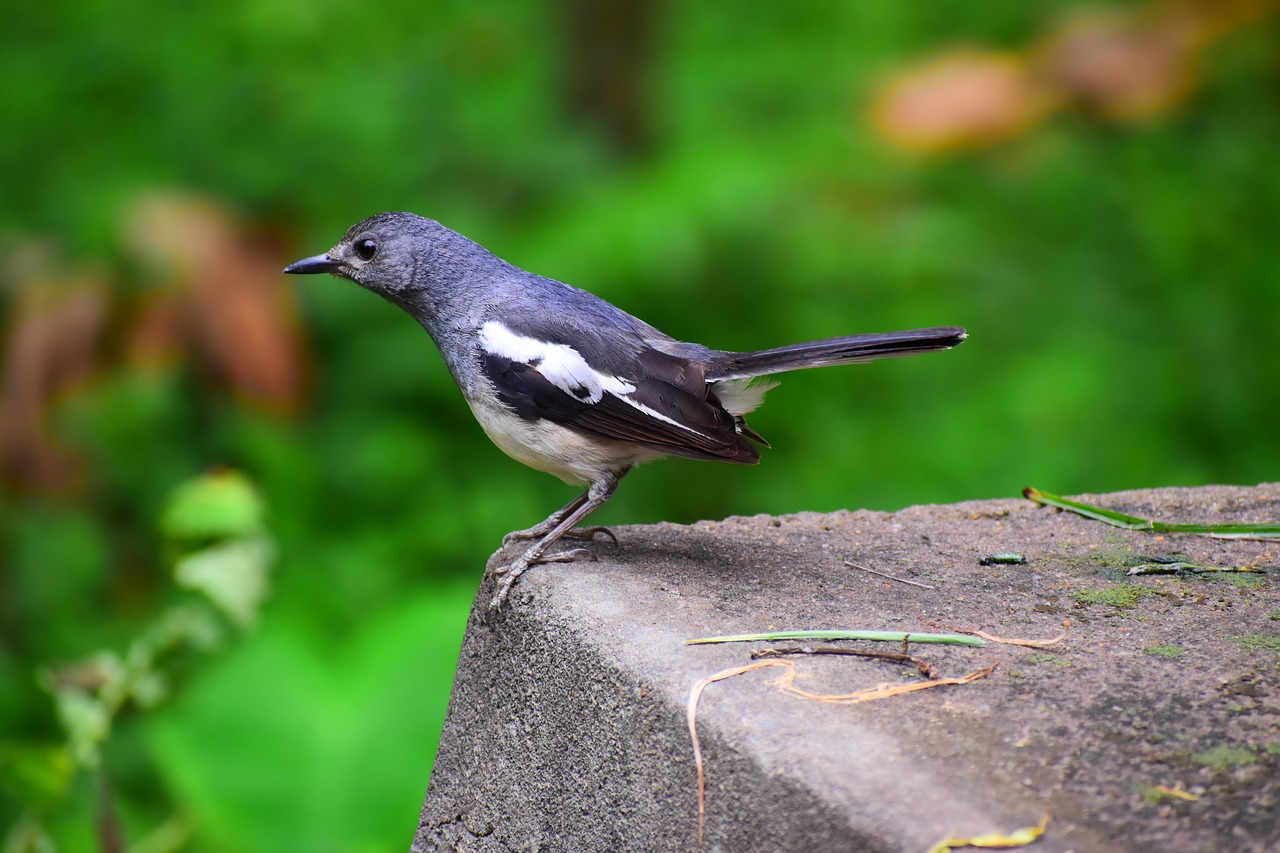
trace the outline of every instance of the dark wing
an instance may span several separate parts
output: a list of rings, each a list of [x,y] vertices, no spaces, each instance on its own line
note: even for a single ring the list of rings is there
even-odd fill
[[[573,336],[578,346],[537,336],[533,330],[490,321],[480,335],[482,371],[496,386],[500,399],[524,420],[546,419],[584,433],[637,444],[671,454],[695,458],[751,463],[759,460],[758,451],[738,431],[734,416],[727,411],[707,385],[705,364],[646,347],[624,353],[615,348],[603,348],[582,329]]]

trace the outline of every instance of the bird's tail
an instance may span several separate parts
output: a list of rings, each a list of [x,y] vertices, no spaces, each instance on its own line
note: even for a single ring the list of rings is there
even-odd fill
[[[867,361],[881,358],[902,356],[949,349],[963,342],[968,334],[962,327],[947,326],[896,332],[861,334],[828,339],[752,352],[723,352],[709,364],[707,379],[711,381],[745,379],[801,369]]]

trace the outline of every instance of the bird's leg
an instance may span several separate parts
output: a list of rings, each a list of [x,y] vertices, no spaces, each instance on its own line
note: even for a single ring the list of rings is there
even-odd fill
[[[503,537],[502,544],[504,548],[512,542],[538,540],[557,527],[564,518],[575,511],[588,501],[591,490],[586,490],[542,522],[528,529],[510,532]],[[605,527],[597,526],[566,531],[562,536],[568,538],[591,540],[597,534],[603,534],[617,543],[616,536]]]
[[[493,569],[491,573],[496,579],[496,591],[490,603],[490,611],[497,611],[508,596],[511,588],[519,576],[532,566],[540,563],[567,561],[586,553],[586,549],[576,549],[549,557],[544,556],[546,550],[572,530],[574,526],[598,509],[613,496],[620,478],[630,469],[624,469],[618,473],[609,472],[593,483],[587,491],[538,527],[550,524],[550,529],[533,545],[511,564]]]
[[[530,541],[540,539],[559,526],[562,521],[577,510],[590,499],[591,489],[589,488],[542,522],[530,528],[511,532],[504,536],[502,542],[503,548],[516,541]],[[572,528],[561,534],[560,538],[591,540],[598,534],[602,534],[617,544],[617,538],[608,528],[600,526]],[[630,470],[629,466],[614,475],[616,489],[616,481],[621,479]],[[546,558],[541,562],[553,562],[553,558]],[[579,516],[579,520],[587,516]]]

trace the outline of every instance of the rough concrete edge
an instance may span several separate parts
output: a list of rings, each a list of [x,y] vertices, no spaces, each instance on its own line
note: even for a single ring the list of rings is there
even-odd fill
[[[613,662],[601,659],[592,646],[562,620],[548,616],[547,608],[515,608],[496,630],[473,621],[488,597],[482,588],[464,644],[440,748],[411,851],[496,851],[550,849],[585,851],[697,849],[696,780],[684,707],[674,708],[662,690],[637,682]],[[762,774],[754,759],[731,746],[710,727],[699,733],[705,761],[717,771],[707,779],[707,798],[715,798],[721,812],[737,815],[730,840],[723,823],[708,822],[705,849],[768,849],[780,837],[805,838],[806,851],[890,851],[897,848],[853,829],[843,817],[794,780]],[[601,772],[610,762],[570,761],[579,773],[574,778],[553,780],[500,811],[484,804],[503,800],[503,768],[525,756],[575,754],[575,744],[591,744],[594,757],[635,754],[679,756],[679,760],[646,760],[622,765],[658,770],[654,775],[623,777]],[[500,764],[477,779],[466,760],[496,729],[502,731]],[[474,784],[463,798],[440,792],[437,777],[461,774]],[[539,661],[548,664],[542,671],[497,672],[488,661]],[[572,733],[542,727],[545,720],[581,718],[583,727]],[[589,819],[603,808],[612,820],[604,835],[599,821]],[[577,684],[592,684],[600,689],[582,693]],[[654,836],[653,826],[665,826],[663,835]],[[570,805],[565,794],[570,790],[578,798]]]

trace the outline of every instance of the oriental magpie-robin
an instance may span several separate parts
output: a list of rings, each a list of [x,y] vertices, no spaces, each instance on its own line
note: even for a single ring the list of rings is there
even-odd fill
[[[964,328],[948,327],[854,335],[752,352],[721,351],[677,340],[586,291],[518,268],[436,222],[410,213],[383,213],[355,224],[329,252],[295,262],[283,271],[290,274],[328,273],[351,280],[404,309],[428,331],[478,422],[493,442],[512,458],[574,484],[587,484],[587,490],[537,526],[504,536],[503,546],[520,539],[534,543],[510,564],[494,570],[496,589],[490,608],[499,608],[519,575],[535,564],[571,560],[586,550],[546,553],[561,537],[590,538],[604,528],[574,528],[611,498],[620,479],[636,464],[670,455],[755,464],[764,441],[744,420],[773,384],[753,381],[780,372],[949,349],[966,339]]]

